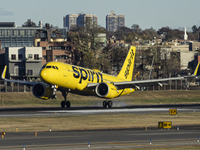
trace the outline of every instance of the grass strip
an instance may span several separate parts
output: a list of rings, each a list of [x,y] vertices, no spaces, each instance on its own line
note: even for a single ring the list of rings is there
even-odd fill
[[[44,131],[48,131],[50,127],[53,131],[82,130],[105,129],[109,129],[132,128],[142,128],[151,127],[158,127],[158,122],[163,121],[172,121],[172,126],[176,126],[179,125],[181,129],[181,125],[200,125],[200,112],[180,113],[176,116],[170,116],[167,112],[163,113],[139,114],[128,113],[110,114],[88,115],[66,116],[57,116],[47,117],[41,116],[43,117],[17,117],[1,118],[0,127],[3,130],[7,132],[15,132],[16,128],[20,131],[27,132]]]
[[[128,95],[113,99],[114,105],[115,106],[124,106],[135,105],[154,104],[173,104],[196,103],[200,103],[199,97],[200,95],[200,90],[181,90],[177,91],[178,90],[174,91],[137,91],[129,95]],[[16,93],[18,92],[10,92],[4,93],[6,92],[1,92],[0,95],[0,108],[3,107],[40,107],[48,106],[46,107],[56,106],[60,106],[60,102],[64,99],[63,98],[60,92],[57,93],[58,99],[42,100],[34,97],[30,92],[26,93],[22,92]],[[68,100],[70,100],[73,108],[73,106],[102,106],[102,101],[105,99],[101,99],[97,97],[89,96],[81,96],[73,94],[70,93],[68,96]]]

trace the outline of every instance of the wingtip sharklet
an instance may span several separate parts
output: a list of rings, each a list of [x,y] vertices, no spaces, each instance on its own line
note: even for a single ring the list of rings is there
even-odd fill
[[[2,74],[1,78],[5,80],[6,73],[7,67],[8,66],[5,66]]]
[[[197,76],[198,74],[199,67],[200,63],[199,62],[193,74],[193,76]]]

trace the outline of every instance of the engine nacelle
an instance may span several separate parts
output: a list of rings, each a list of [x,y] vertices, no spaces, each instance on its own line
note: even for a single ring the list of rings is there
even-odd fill
[[[103,83],[99,83],[96,87],[95,91],[97,95],[98,96],[104,98],[110,98],[108,99],[114,98],[120,95],[119,94],[119,93],[116,87],[113,85],[109,83],[107,83],[101,82]]]
[[[32,92],[35,97],[45,100],[47,100],[52,97],[53,93],[53,89],[47,85],[43,83],[37,83],[39,84],[35,84],[33,87]]]

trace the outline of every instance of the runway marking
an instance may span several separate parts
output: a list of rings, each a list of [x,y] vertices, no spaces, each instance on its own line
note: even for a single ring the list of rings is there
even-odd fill
[[[120,113],[135,112],[168,112],[169,110],[169,108],[139,108],[135,109],[109,109],[93,110],[64,110],[48,111],[41,111],[39,112],[54,113],[79,113],[86,114],[101,113]],[[185,111],[193,111],[193,109],[178,109],[178,112]]]
[[[130,109],[127,108],[123,109],[105,109],[81,110],[63,110],[41,111],[33,111],[29,113],[23,112],[19,112],[19,113],[14,111],[10,111],[9,114],[5,112],[4,114],[0,114],[0,117],[31,117],[48,116],[57,116],[74,115],[90,115],[94,114],[117,113],[143,113],[160,112],[169,112],[169,108],[128,108]],[[177,109],[178,113],[183,112],[200,112],[200,109]]]

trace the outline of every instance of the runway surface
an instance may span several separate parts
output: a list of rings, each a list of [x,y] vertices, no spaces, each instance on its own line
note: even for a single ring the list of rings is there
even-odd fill
[[[15,150],[21,150],[24,146],[28,150],[49,150],[54,149],[58,150],[75,149],[90,149],[88,148],[95,149],[112,149],[135,148],[168,148],[176,146],[200,146],[198,141],[200,136],[199,127],[195,129],[169,130],[162,130],[154,129],[145,131],[145,130],[130,129],[116,130],[106,130],[80,131],[46,132],[39,132],[36,137],[34,133],[6,133],[6,137],[0,140],[0,145],[1,145],[0,149]]]
[[[200,104],[179,104],[175,105],[142,105],[123,107],[115,107],[111,109],[104,109],[100,107],[73,107],[69,109],[62,109],[58,107],[54,107],[34,108],[1,108],[0,111],[0,117],[27,117],[46,116],[65,116],[84,115],[103,114],[122,113],[150,113],[169,112],[169,109],[174,108],[176,108],[178,112],[200,112]]]

